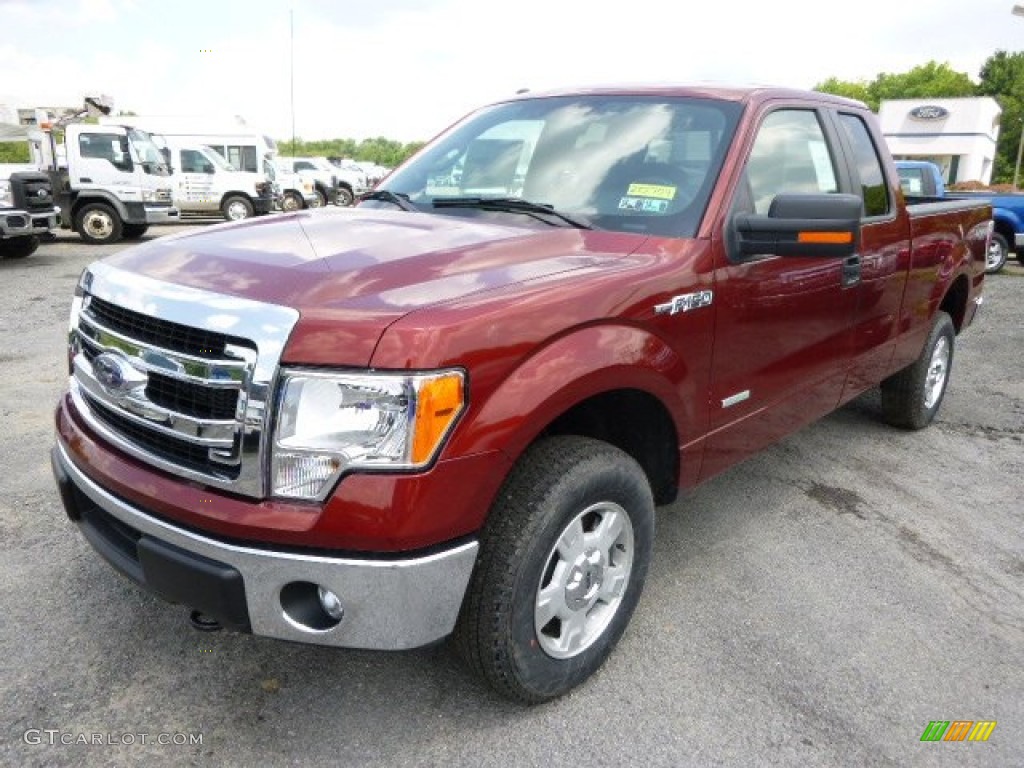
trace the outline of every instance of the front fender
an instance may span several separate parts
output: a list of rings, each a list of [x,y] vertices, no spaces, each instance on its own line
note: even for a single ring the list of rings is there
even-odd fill
[[[470,386],[471,406],[464,421],[453,436],[448,455],[457,456],[499,449],[514,461],[552,421],[575,405],[598,394],[625,389],[646,392],[659,400],[671,415],[677,434],[683,435],[683,425],[696,425],[699,416],[692,411],[699,399],[682,397],[681,392],[692,386],[692,376],[687,364],[661,339],[637,327],[622,325],[594,325],[572,331],[553,340],[526,358],[488,392],[478,392],[471,377]]]
[[[1001,232],[1009,232],[1013,235],[1024,233],[1024,221],[1018,213],[1010,209],[999,207],[994,207],[992,214],[992,218],[995,223],[995,230]],[[1014,247],[1014,238],[1012,235],[1008,240],[1011,251]]]

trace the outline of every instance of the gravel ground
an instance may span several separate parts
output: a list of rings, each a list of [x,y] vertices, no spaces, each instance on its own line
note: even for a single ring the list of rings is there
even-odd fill
[[[499,699],[462,668],[446,645],[399,654],[338,651],[229,633],[199,634],[188,626],[186,611],[144,594],[103,563],[64,516],[50,474],[51,414],[65,377],[64,338],[72,289],[83,266],[121,246],[89,247],[65,233],[27,260],[0,262],[6,300],[0,307],[3,496],[0,500],[0,645],[0,765],[98,765],[589,766],[715,766],[1024,765],[1024,481],[1024,269],[1016,264],[988,280],[982,315],[959,340],[951,386],[936,424],[921,433],[897,432],[881,424],[877,395],[869,394],[659,511],[655,557],[645,596],[617,652],[590,682],[559,701],[530,709]],[[919,738],[930,720],[998,720],[987,743],[922,743]],[[152,238],[182,226],[151,229]]]

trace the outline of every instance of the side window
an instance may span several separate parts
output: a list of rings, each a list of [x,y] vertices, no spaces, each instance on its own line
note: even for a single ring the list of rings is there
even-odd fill
[[[864,200],[865,217],[886,215],[890,209],[888,190],[882,167],[876,149],[866,125],[859,116],[848,114],[840,114],[839,119],[853,152],[853,160],[859,176],[861,188],[860,193]]]
[[[774,197],[781,193],[834,193],[839,191],[833,158],[816,113],[809,110],[785,109],[776,111],[767,116],[758,131],[744,174],[746,183],[739,194],[751,196],[745,207],[758,214],[767,214]]]
[[[203,173],[204,158],[201,153],[194,150],[183,149],[181,152],[181,160],[182,172],[189,173]]]
[[[124,171],[130,171],[134,168],[129,152],[128,139],[123,135],[107,133],[84,133],[79,135],[79,152],[82,157],[107,160],[118,169]]]

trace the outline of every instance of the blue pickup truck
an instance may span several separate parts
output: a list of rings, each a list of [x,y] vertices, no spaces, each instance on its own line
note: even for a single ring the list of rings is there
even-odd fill
[[[988,200],[992,206],[994,227],[987,259],[986,272],[990,274],[1000,271],[1004,267],[1012,247],[1019,262],[1024,266],[1024,194],[1000,194],[988,192],[947,192],[940,169],[933,162],[901,160],[895,163],[899,174],[901,186],[908,201],[921,201],[931,198],[944,198],[981,199]]]

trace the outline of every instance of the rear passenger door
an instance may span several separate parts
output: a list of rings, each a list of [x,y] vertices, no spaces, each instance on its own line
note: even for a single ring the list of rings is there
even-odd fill
[[[885,146],[879,133],[859,113],[838,111],[834,115],[841,144],[847,157],[851,178],[851,191],[864,199],[864,217],[862,221],[860,247],[860,299],[851,335],[852,364],[843,394],[844,402],[873,386],[888,374],[898,334],[900,314],[910,262],[910,236],[909,217],[906,210],[898,207],[894,198],[894,187],[886,176],[878,147]]]
[[[849,334],[856,310],[859,286],[844,277],[843,259],[761,255],[741,257],[731,252],[724,241],[716,244],[714,298],[716,321],[710,407],[710,429],[701,476],[711,476],[836,407],[843,389],[850,352]],[[845,162],[833,122],[825,109],[779,107],[763,116],[747,154],[725,225],[727,230],[736,214],[767,213],[775,196],[781,193],[837,193],[848,185]]]

